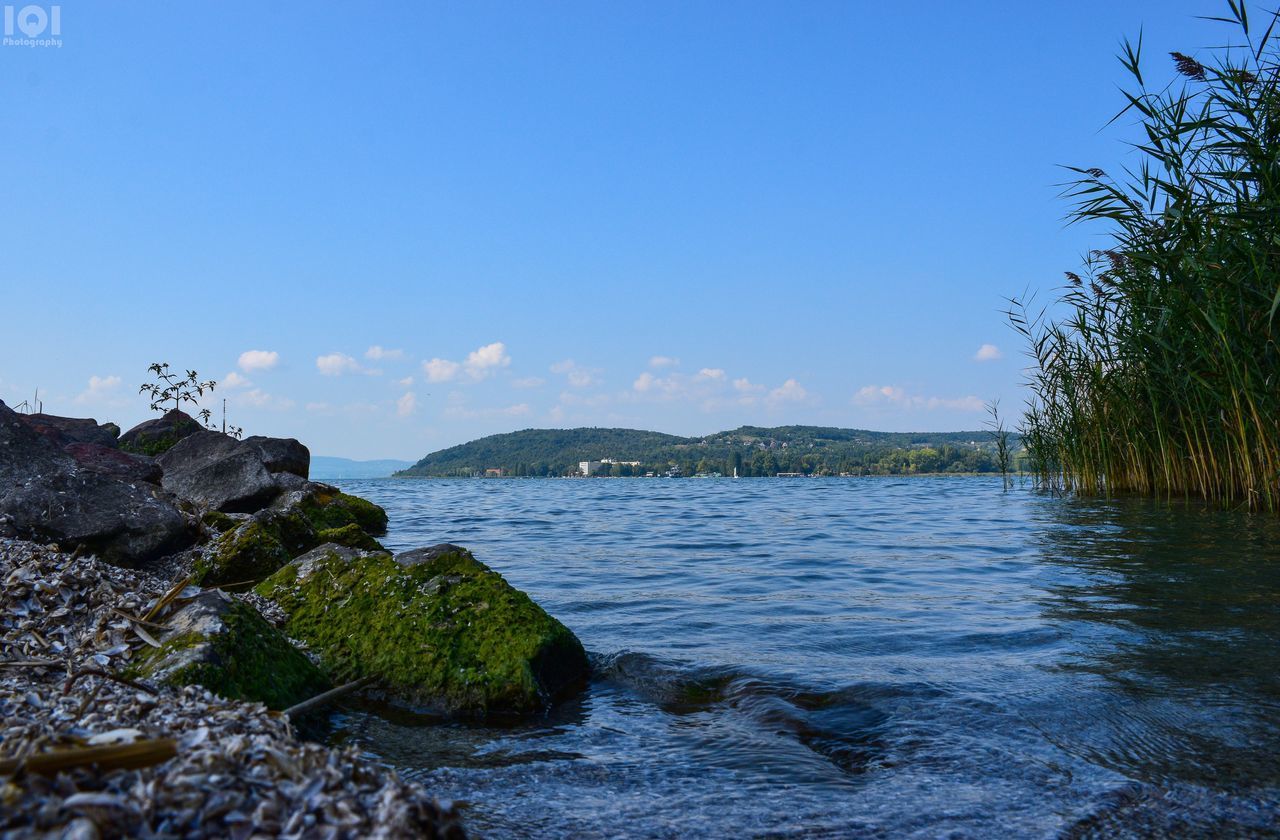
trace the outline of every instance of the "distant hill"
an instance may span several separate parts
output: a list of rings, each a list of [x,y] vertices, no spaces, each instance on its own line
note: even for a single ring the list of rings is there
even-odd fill
[[[684,475],[711,473],[772,476],[778,473],[827,474],[894,474],[944,472],[996,472],[993,437],[988,430],[934,433],[902,433],[806,426],[744,427],[735,430],[689,438],[649,431],[610,428],[532,429],[491,436],[430,454],[397,475],[427,477],[471,476],[499,470],[506,476],[574,475],[581,461],[615,461],[599,465],[596,474],[625,475],[674,472]]]
[[[310,476],[314,479],[344,479],[388,477],[398,471],[411,466],[411,462],[390,459],[361,461],[338,457],[326,456],[311,456]]]

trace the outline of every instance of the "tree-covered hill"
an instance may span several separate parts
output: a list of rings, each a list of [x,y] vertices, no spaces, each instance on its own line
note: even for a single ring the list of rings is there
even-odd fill
[[[930,433],[902,433],[806,426],[786,426],[773,428],[749,427],[689,438],[648,431],[604,428],[533,429],[491,436],[430,454],[397,475],[427,477],[472,476],[497,471],[513,476],[576,475],[580,461],[601,461],[596,474],[621,476],[674,473],[686,475],[714,473],[765,476],[787,473],[828,475],[849,474],[901,474],[943,472],[997,472],[992,435],[986,431]]]

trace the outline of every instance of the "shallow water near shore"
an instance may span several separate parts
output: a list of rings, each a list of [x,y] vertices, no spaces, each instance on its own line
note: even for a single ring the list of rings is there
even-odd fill
[[[597,660],[598,674],[586,694],[542,719],[514,727],[428,725],[351,710],[335,715],[335,739],[357,742],[444,798],[466,803],[466,824],[484,837],[703,836],[1280,836],[1280,520],[1147,502],[1062,499],[1018,489],[1002,494],[998,477],[674,480],[347,480],[338,484],[387,508],[392,525],[384,543],[396,550],[448,541],[464,545],[574,630]]]

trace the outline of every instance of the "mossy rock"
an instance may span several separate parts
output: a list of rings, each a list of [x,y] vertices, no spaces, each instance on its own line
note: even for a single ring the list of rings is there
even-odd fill
[[[303,555],[259,585],[255,591],[278,602],[288,616],[285,631],[317,652],[330,677],[337,682],[372,676],[395,702],[421,710],[453,715],[520,714],[540,711],[585,683],[591,668],[582,644],[566,627],[464,549],[449,544],[393,556],[384,552],[365,552],[329,544]]]
[[[148,679],[169,686],[200,685],[225,698],[261,702],[273,709],[284,709],[324,691],[330,686],[321,671],[249,605],[215,589],[201,594],[166,620],[171,630],[161,639],[161,648],[147,648],[135,658],[126,671],[129,676]]]
[[[300,510],[273,510],[267,509],[254,514],[254,519],[272,529],[291,556],[295,557],[321,544],[323,540],[318,539],[317,530],[309,518]]]
[[[216,533],[223,533],[236,527],[243,520],[219,511],[214,510],[204,512],[201,516],[201,522],[204,527],[209,530]]]
[[[231,520],[234,525],[211,541],[193,567],[193,582],[203,586],[222,586],[252,583],[262,580],[284,566],[293,558],[319,544],[316,533],[308,518],[299,512],[265,510],[244,521]]]
[[[319,544],[331,543],[351,548],[367,551],[385,551],[384,547],[378,541],[363,530],[360,526],[353,522],[339,528],[324,529],[316,533],[316,537]]]
[[[379,506],[362,498],[350,495],[324,485],[314,485],[315,489],[302,495],[297,507],[307,515],[317,531],[338,528],[354,523],[371,535],[382,535],[386,533],[388,520],[385,510]]]
[[[155,457],[165,453],[183,439],[186,435],[169,432],[159,434],[142,436],[132,441],[120,444],[119,448],[127,452]]]
[[[144,455],[157,456],[166,452],[184,438],[202,430],[203,426],[192,417],[178,410],[171,410],[163,416],[140,424],[119,437],[118,445],[121,450]]]
[[[222,534],[207,547],[204,553],[193,565],[193,582],[202,586],[225,586],[239,584],[247,585],[261,580],[287,564],[292,558],[274,530],[254,520],[250,520]]]

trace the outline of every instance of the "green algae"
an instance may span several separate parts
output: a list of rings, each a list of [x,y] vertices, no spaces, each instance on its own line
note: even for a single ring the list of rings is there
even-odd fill
[[[273,709],[283,709],[326,690],[329,684],[320,670],[249,605],[239,601],[232,601],[221,616],[222,631],[209,635],[194,632],[176,633],[165,639],[160,648],[147,649],[136,658],[128,670],[130,676],[148,678],[159,676],[160,682],[171,686],[199,685],[225,698],[261,702]]]
[[[341,551],[325,546],[284,568],[258,586],[256,592],[276,600],[288,615],[286,631],[318,652],[331,678],[339,682],[371,675],[398,701],[448,714],[525,713],[538,711],[585,681],[591,668],[580,642],[566,627],[466,551],[457,548],[420,563],[403,566],[388,554]]]
[[[139,431],[132,439],[120,442],[118,446],[122,451],[151,456],[157,456],[165,453],[185,437],[204,428],[191,417],[180,417],[173,425],[161,432],[153,432]]]
[[[201,523],[208,529],[214,532],[221,533],[229,530],[237,526],[240,520],[220,511],[212,510],[203,513],[201,517]]]
[[[307,551],[324,542],[317,537],[316,529],[304,512],[296,509],[287,509],[280,511],[268,511],[257,514],[255,518],[274,531],[277,538],[292,557]]]
[[[193,565],[193,582],[202,586],[225,586],[260,581],[291,561],[292,556],[281,540],[279,530],[256,520],[249,520],[220,535]]]
[[[317,544],[331,543],[366,551],[385,551],[384,547],[357,524],[353,522],[339,528],[331,528],[318,531],[316,535]]]
[[[223,586],[261,581],[301,554],[321,544],[332,543],[365,550],[379,551],[384,549],[357,520],[353,511],[363,511],[360,519],[377,523],[379,519],[367,511],[373,509],[385,516],[381,509],[357,497],[335,492],[319,492],[286,509],[261,511],[249,520],[236,519],[222,513],[211,512],[204,515],[202,522],[217,534],[194,565],[194,582],[204,586]]]
[[[316,531],[338,528],[354,523],[371,535],[381,535],[386,533],[388,521],[386,512],[379,506],[362,498],[343,493],[335,489],[316,491],[299,502],[299,507],[310,520]]]

